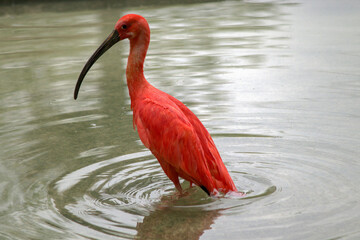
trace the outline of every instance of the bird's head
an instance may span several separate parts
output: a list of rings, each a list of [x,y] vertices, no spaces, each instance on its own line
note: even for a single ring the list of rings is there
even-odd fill
[[[124,39],[128,39],[131,41],[137,39],[140,35],[147,36],[144,38],[148,41],[150,33],[149,26],[145,18],[139,15],[133,14],[129,14],[120,18],[116,24],[114,30],[104,41],[93,54],[89,59],[83,68],[79,76],[74,92],[74,99],[77,99],[78,93],[82,82],[85,76],[93,64],[109,49],[115,44],[120,41]]]
[[[117,31],[119,36],[120,40],[126,39],[127,38],[131,40],[142,34],[146,34],[150,32],[148,23],[147,22],[145,18],[139,15],[133,14],[128,14],[119,19],[115,26],[115,30],[113,31]]]

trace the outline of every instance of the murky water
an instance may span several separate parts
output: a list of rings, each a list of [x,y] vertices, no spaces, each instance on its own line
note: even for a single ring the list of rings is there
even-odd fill
[[[0,16],[0,235],[0,239],[117,239],[121,238],[164,239],[360,239],[360,30],[358,26],[360,5],[358,1],[308,1],[304,3],[280,1],[226,1],[226,2],[155,6],[82,10],[68,4],[65,12],[23,6],[21,14],[15,11]],[[209,130],[238,189],[249,192],[244,199],[210,198],[197,188],[190,188],[187,196],[178,199],[173,185],[167,178],[154,157],[144,148],[133,128],[124,72],[128,50],[128,41],[120,42],[97,62],[87,76],[77,101],[72,100],[74,87],[79,73],[87,59],[109,33],[120,16],[131,12],[144,15],[150,23],[152,37],[145,69],[148,80],[154,85],[180,99],[195,112]]]

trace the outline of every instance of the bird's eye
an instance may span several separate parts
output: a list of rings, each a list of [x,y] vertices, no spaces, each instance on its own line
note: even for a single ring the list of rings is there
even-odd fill
[[[127,24],[126,26],[125,24],[120,27],[123,29],[127,29]]]

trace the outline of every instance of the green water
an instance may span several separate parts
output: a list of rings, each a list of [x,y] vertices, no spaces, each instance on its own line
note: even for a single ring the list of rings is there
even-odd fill
[[[0,239],[282,239],[360,239],[360,56],[359,1],[294,1],[231,1],[207,3],[168,5],[165,0],[158,4],[133,4],[122,7],[114,2],[105,6],[100,2],[92,1],[95,7],[85,7],[84,2],[70,3],[0,6],[0,142]],[[183,101],[202,121],[211,134],[237,187],[248,193],[246,198],[210,198],[196,187],[187,190],[187,196],[179,198],[171,181],[165,176],[155,158],[143,146],[132,126],[132,116],[124,72],[129,48],[128,41],[119,42],[96,63],[86,77],[77,100],[73,100],[73,92],[77,78],[87,59],[112,30],[117,19],[127,13],[139,13],[148,19],[151,30],[151,41],[144,73],[153,85]]]

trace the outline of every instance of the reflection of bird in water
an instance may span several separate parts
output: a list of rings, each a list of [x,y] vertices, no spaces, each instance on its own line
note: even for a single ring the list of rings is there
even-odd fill
[[[137,234],[135,239],[163,239],[178,240],[182,239],[187,240],[198,240],[205,230],[210,229],[215,220],[220,214],[219,210],[205,210],[200,207],[194,207],[191,202],[195,198],[194,194],[190,194],[191,198],[183,197],[179,199],[171,199],[171,196],[164,196],[155,211],[151,212],[150,215],[144,217],[143,221],[136,226]],[[176,205],[181,205],[181,207],[176,207]],[[193,207],[186,207],[186,205],[192,206]]]
[[[117,42],[126,38],[130,40],[130,52],[126,71],[127,83],[131,100],[131,107],[133,111],[133,122],[137,129],[142,142],[155,155],[165,173],[175,185],[178,191],[183,192],[179,180],[179,176],[197,185],[210,195],[216,195],[219,191],[225,193],[230,192],[238,192],[226,168],[210,135],[198,118],[182,103],[173,97],[153,87],[145,78],[143,72],[143,66],[150,39],[150,30],[147,21],[142,16],[131,14],[121,17],[116,24],[115,29],[95,52],[88,61],[81,72],[74,93],[76,100],[81,83],[87,72],[99,57]]]

